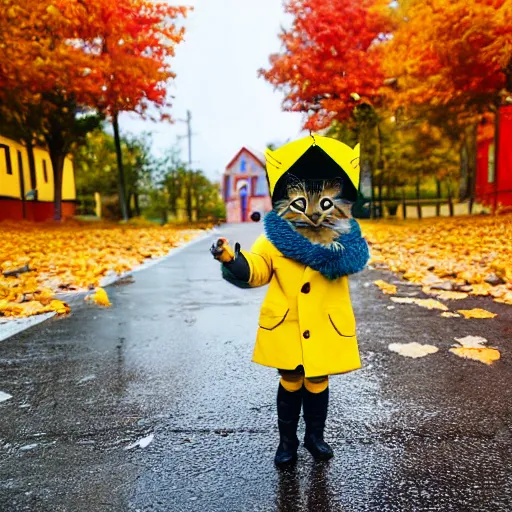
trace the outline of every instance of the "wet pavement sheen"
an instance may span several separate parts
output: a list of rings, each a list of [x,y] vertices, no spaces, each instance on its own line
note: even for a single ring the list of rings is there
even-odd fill
[[[113,307],[106,310],[89,304],[74,309],[69,318],[53,319],[0,343],[0,390],[14,397],[0,404],[0,511],[206,511],[512,511],[511,369],[512,317],[508,307],[478,297],[464,301],[464,308],[483,307],[500,314],[493,320],[444,319],[437,312],[403,304],[389,310],[390,300],[368,282],[391,275],[367,270],[350,280],[364,369],[331,379],[331,402],[326,437],[337,454],[331,462],[316,464],[301,446],[297,468],[281,472],[272,465],[277,439],[275,401],[278,379],[276,371],[250,363],[258,316],[265,289],[240,290],[221,280],[219,267],[207,252],[213,236],[136,275],[132,282],[108,288]],[[457,336],[482,335],[502,351],[502,360],[491,366],[458,358],[447,351]],[[435,344],[441,351],[421,359],[407,359],[386,349],[389,343],[412,341]],[[261,230],[261,224],[223,227],[223,234],[248,248]],[[153,433],[155,439],[146,447],[124,448]]]

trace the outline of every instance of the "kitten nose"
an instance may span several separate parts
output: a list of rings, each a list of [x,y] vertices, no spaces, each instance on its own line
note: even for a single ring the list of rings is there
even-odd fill
[[[318,213],[313,213],[310,217],[310,218],[314,223],[318,223],[317,222],[320,217],[320,214]]]

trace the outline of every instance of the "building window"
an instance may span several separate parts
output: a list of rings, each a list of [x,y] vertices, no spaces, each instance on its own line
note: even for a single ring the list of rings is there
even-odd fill
[[[246,156],[242,156],[241,158],[240,167],[240,171],[242,172],[246,172],[247,168],[247,163],[245,157]]]
[[[47,166],[47,162],[44,158],[43,160],[43,178],[45,183],[48,183],[48,175]]]
[[[259,175],[256,182],[255,193],[256,196],[264,196],[268,195],[268,191],[267,182],[266,176],[263,175]]]
[[[231,175],[227,175],[226,177],[226,181],[225,196],[226,200],[227,200],[232,197],[233,193],[232,188],[232,177]]]
[[[493,143],[489,145],[488,152],[488,183],[494,183],[495,177],[495,144]]]
[[[9,146],[2,144],[0,144],[0,169],[5,170],[6,174],[11,175],[13,174],[10,155],[10,150]]]

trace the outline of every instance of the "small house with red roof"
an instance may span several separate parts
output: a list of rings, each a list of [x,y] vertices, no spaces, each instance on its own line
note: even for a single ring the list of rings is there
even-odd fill
[[[222,193],[226,208],[227,223],[248,222],[252,213],[259,212],[262,216],[271,209],[271,204],[266,173],[264,155],[246,147],[242,147],[228,164],[224,172],[222,184]]]

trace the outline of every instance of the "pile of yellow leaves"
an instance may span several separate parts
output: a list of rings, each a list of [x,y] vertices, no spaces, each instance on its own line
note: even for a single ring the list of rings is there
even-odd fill
[[[385,268],[401,274],[404,279],[423,286],[423,291],[435,295],[445,292],[451,292],[443,297],[447,299],[456,299],[463,298],[465,293],[470,295],[491,296],[497,302],[512,304],[512,214],[499,216],[474,216],[403,221],[362,221],[363,234],[371,244],[372,264],[377,268]]]
[[[104,223],[89,223],[67,222],[61,225],[21,223],[0,223],[1,240],[0,247],[0,317],[23,317],[52,311],[62,314],[69,311],[69,307],[61,301],[54,298],[55,293],[66,291],[86,291],[99,287],[102,278],[126,272],[142,264],[146,259],[164,256],[172,249],[197,236],[201,231],[156,226],[135,226]],[[109,301],[104,291],[98,289],[93,300],[99,304],[108,305]],[[15,272],[29,269],[25,272]]]

